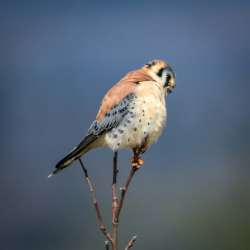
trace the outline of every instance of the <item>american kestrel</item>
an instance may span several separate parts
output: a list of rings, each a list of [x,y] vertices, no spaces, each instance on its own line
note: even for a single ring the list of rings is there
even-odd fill
[[[110,147],[115,153],[119,150],[124,148],[133,150],[134,156],[131,163],[137,165],[142,165],[143,161],[140,157],[160,136],[166,123],[167,113],[165,97],[172,92],[175,86],[175,74],[170,65],[162,60],[153,60],[144,65],[142,68],[132,71],[127,74],[107,92],[103,99],[98,113],[95,120],[91,125],[86,135],[78,146],[77,146],[56,165],[55,169],[50,176],[57,173],[65,168],[85,154],[90,150],[99,147]]]

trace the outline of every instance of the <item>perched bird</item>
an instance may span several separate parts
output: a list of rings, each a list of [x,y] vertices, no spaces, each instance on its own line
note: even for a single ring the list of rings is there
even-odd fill
[[[91,125],[86,135],[78,145],[56,165],[55,169],[49,176],[49,177],[57,173],[70,165],[74,161],[78,159],[92,149],[99,147],[110,147],[116,154],[119,149],[127,148],[133,150],[134,155],[132,159],[132,165],[139,166],[144,163],[140,156],[159,138],[166,123],[167,114],[165,98],[168,94],[172,92],[175,86],[175,74],[170,65],[162,60],[153,60],[144,65],[142,68],[132,71],[127,74],[107,92],[103,99],[98,113],[95,120]]]

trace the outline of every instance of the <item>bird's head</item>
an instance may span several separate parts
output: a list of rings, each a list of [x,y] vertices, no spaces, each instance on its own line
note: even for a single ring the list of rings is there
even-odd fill
[[[171,93],[175,87],[176,86],[175,81],[175,74],[172,68],[169,64],[162,60],[153,60],[144,65],[144,69],[148,71],[148,74],[149,72],[152,77],[153,75],[155,80],[156,79],[161,82],[166,90],[167,93]]]

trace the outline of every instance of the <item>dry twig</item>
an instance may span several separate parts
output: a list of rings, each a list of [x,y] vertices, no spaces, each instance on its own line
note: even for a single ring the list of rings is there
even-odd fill
[[[105,250],[109,250],[109,241],[105,241]]]
[[[116,220],[116,216],[118,207],[118,200],[116,188],[117,180],[118,169],[117,162],[118,153],[116,152],[114,153],[113,162],[113,172],[112,191],[112,234],[113,244],[112,246],[114,250],[118,249],[118,224]]]
[[[127,178],[125,185],[121,190],[120,200],[119,198],[118,200],[116,187],[117,183],[117,179],[118,169],[117,163],[118,153],[115,151],[113,159],[113,169],[112,192],[112,234],[109,233],[103,221],[100,209],[98,202],[96,198],[96,193],[94,187],[88,174],[88,172],[83,163],[81,159],[79,159],[80,164],[85,176],[85,179],[88,185],[89,189],[91,193],[92,199],[100,229],[103,234],[107,240],[105,243],[105,250],[109,250],[109,242],[111,245],[113,250],[118,250],[118,231],[119,217],[124,204],[124,200],[128,190],[128,188],[135,173],[139,169],[140,165],[132,165],[131,169]],[[125,250],[132,248],[136,240],[136,236],[133,236],[126,246]]]
[[[118,224],[120,213],[122,209],[125,197],[128,190],[129,185],[135,173],[139,168],[137,167],[131,167],[131,169],[128,176],[124,187],[122,188],[121,189],[121,195],[116,215],[116,221]]]
[[[137,238],[137,236],[133,236],[129,242],[128,243],[126,247],[125,246],[125,250],[127,250],[133,247],[134,244]]]
[[[80,164],[84,173],[85,177],[87,183],[92,196],[92,199],[93,203],[96,213],[97,219],[99,224],[99,228],[108,241],[112,243],[112,239],[111,235],[107,232],[107,229],[104,223],[103,222],[99,205],[97,201],[94,187],[88,175],[87,169],[85,167],[81,159],[79,159]]]

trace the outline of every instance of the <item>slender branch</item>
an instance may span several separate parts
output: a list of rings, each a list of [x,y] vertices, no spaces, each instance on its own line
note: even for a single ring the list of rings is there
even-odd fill
[[[109,250],[109,241],[105,241],[105,250]]]
[[[117,152],[114,152],[113,161],[113,173],[112,190],[112,222],[115,222],[115,218],[116,212],[118,205],[118,200],[116,188],[117,180],[117,175],[119,171],[118,170],[117,162],[118,154]]]
[[[136,166],[132,166],[127,179],[124,187],[121,188],[121,195],[120,200],[118,206],[118,207],[115,218],[117,224],[119,221],[119,217],[123,206],[124,200],[128,190],[128,188],[133,177],[135,173],[135,172],[140,168]]]
[[[109,250],[109,242],[111,245],[113,250],[118,250],[118,230],[119,218],[121,211],[123,207],[125,197],[127,193],[129,186],[136,171],[140,168],[141,164],[140,158],[135,153],[133,159],[132,166],[124,186],[121,190],[121,196],[118,200],[116,187],[117,183],[118,166],[117,163],[118,154],[119,153],[115,152],[113,158],[113,169],[112,192],[112,235],[108,232],[106,227],[103,221],[100,209],[98,202],[96,198],[96,194],[95,189],[88,174],[88,172],[80,158],[79,159],[80,164],[82,169],[92,197],[92,201],[95,209],[98,222],[100,230],[106,238],[105,245],[105,250]],[[132,248],[136,240],[136,236],[133,236],[130,241],[126,244],[125,250]]]
[[[135,242],[137,238],[137,236],[133,236],[129,242],[128,243],[126,247],[125,246],[125,250],[127,250],[133,247]]]
[[[118,224],[116,220],[116,215],[118,207],[118,200],[116,188],[117,182],[118,167],[117,164],[118,153],[116,152],[114,152],[113,161],[113,171],[112,190],[112,236],[113,242],[112,249],[114,250],[118,249]]]
[[[107,229],[103,221],[99,205],[96,198],[96,195],[94,187],[88,174],[88,172],[83,163],[81,159],[79,157],[79,160],[80,164],[85,176],[85,179],[88,185],[89,189],[91,193],[93,203],[96,213],[97,218],[99,225],[100,230],[106,238],[107,240],[113,244],[113,241],[111,236],[107,231]]]

